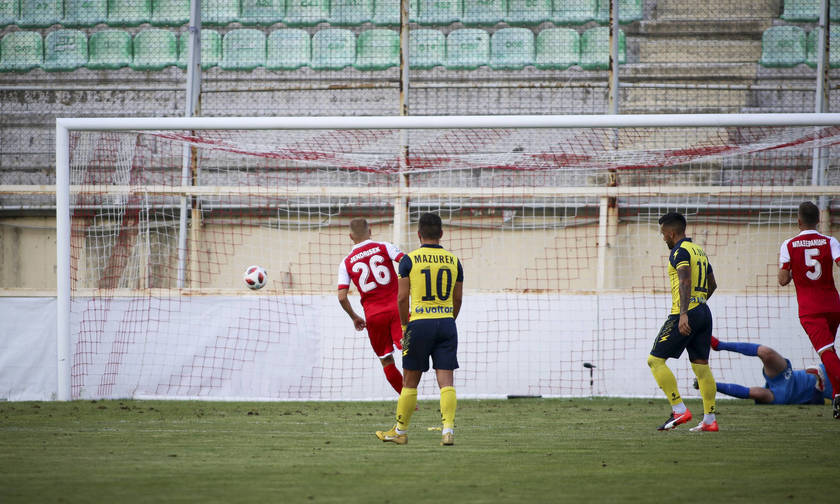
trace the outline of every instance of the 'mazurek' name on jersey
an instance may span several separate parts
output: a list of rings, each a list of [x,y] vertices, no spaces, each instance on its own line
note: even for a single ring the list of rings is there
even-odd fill
[[[455,256],[449,255],[428,254],[424,254],[414,254],[413,257],[415,261],[423,263],[440,264],[456,264],[455,260]]]

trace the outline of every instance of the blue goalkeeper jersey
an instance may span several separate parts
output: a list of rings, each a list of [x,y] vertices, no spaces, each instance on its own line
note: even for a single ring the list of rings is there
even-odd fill
[[[788,366],[786,370],[772,379],[767,379],[765,386],[773,392],[774,396],[773,404],[823,404],[825,399],[833,398],[833,393],[831,385],[828,379],[824,380],[825,389],[820,393],[816,388],[817,378],[814,374],[808,373],[803,369],[793,370],[788,359]],[[824,366],[819,364],[824,376],[826,376]]]

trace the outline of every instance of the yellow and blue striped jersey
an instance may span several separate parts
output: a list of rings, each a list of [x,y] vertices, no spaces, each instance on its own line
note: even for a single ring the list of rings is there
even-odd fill
[[[463,282],[463,271],[460,261],[456,256],[439,245],[424,244],[419,248],[405,255],[399,263],[399,277],[404,278],[408,277],[410,282],[411,320],[442,318],[452,318],[454,310],[452,295],[456,282]]]
[[[691,281],[690,302],[688,308],[690,310],[701,304],[705,303],[708,296],[708,278],[712,271],[712,267],[705,253],[701,247],[693,243],[690,238],[684,238],[678,242],[670,252],[668,271],[672,294],[672,305],[671,314],[680,314],[679,279],[677,269],[688,266],[691,272]]]

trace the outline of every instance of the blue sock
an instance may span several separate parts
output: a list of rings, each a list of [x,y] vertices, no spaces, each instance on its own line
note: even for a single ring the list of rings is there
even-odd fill
[[[728,342],[720,341],[718,345],[718,350],[722,350],[735,352],[740,353],[747,356],[757,356],[757,352],[759,344],[748,343]]]
[[[716,385],[717,391],[730,396],[743,399],[749,399],[749,388],[741,385],[728,383],[717,382]]]

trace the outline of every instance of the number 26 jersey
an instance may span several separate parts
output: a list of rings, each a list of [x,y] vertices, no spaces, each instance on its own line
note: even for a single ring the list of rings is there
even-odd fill
[[[404,256],[399,264],[399,277],[410,279],[410,298],[411,302],[410,317],[412,321],[420,319],[453,318],[454,309],[452,295],[456,282],[463,282],[464,275],[460,261],[456,256],[439,245],[426,244]]]
[[[390,310],[396,310],[396,300],[398,289],[397,276],[392,262],[401,260],[405,255],[394,245],[387,242],[377,242],[370,240],[366,240],[355,245],[351,251],[339,265],[338,274],[338,290],[347,289],[352,281],[359,291],[361,296],[361,301],[366,317]]]

